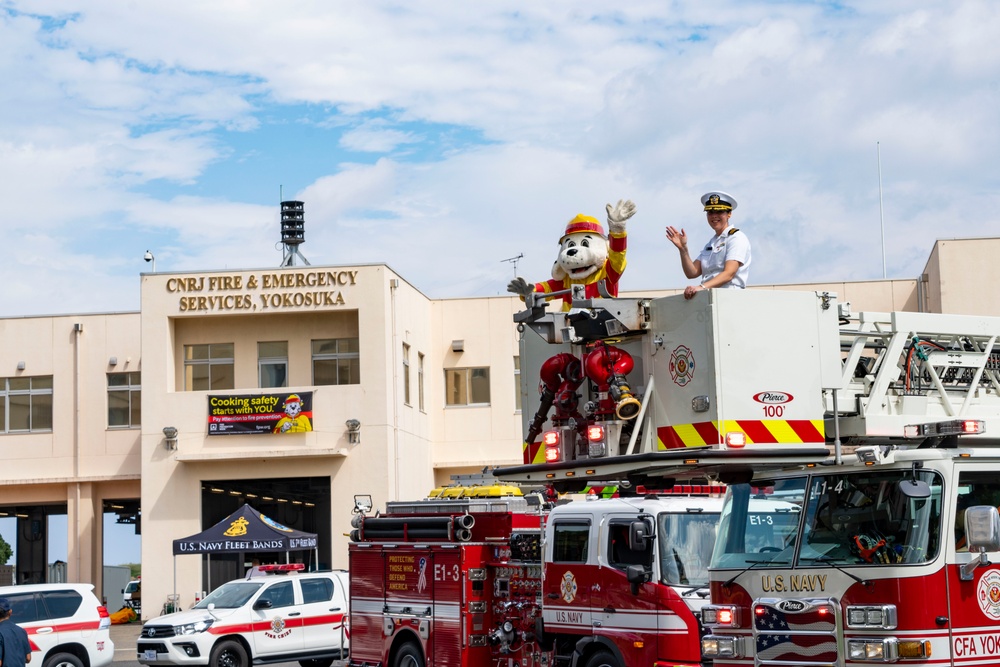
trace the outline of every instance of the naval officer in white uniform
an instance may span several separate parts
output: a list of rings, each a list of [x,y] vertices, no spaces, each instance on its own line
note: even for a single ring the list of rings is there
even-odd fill
[[[683,228],[679,230],[672,226],[666,226],[666,237],[678,248],[684,274],[691,279],[701,277],[700,285],[686,287],[684,292],[685,298],[690,299],[699,291],[712,288],[746,288],[751,258],[750,241],[746,234],[730,224],[730,216],[738,204],[732,196],[722,191],[714,191],[704,194],[701,199],[709,225],[715,234],[693,261],[688,250],[688,239]]]

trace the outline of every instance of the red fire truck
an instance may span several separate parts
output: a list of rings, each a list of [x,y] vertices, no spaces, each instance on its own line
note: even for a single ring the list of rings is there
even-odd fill
[[[655,494],[549,503],[539,495],[500,490],[495,486],[472,486],[455,496],[388,504],[386,513],[369,517],[363,502],[355,518],[350,551],[351,666],[432,667],[533,667],[541,665],[624,667],[628,665],[691,666],[700,664],[700,609],[707,601],[707,569],[721,504],[721,487],[676,489],[687,494]]]
[[[708,290],[688,302],[679,297],[622,303],[574,302],[580,312],[555,316],[530,309],[522,317],[525,338],[584,345],[596,329],[615,333],[620,347],[632,346],[639,376],[624,378],[640,407],[606,448],[581,446],[597,410],[542,405],[538,411],[573,445],[554,452],[559,438],[545,435],[544,426],[528,431],[526,464],[495,471],[506,482],[571,486],[626,479],[633,483],[672,482],[696,475],[726,483],[727,491],[710,566],[711,604],[704,607],[703,659],[719,667],[772,665],[824,667],[894,663],[932,665],[1000,665],[1000,354],[1000,318],[919,313],[856,313],[829,294]],[[572,389],[578,374],[569,359],[563,359],[564,376],[555,377]]]

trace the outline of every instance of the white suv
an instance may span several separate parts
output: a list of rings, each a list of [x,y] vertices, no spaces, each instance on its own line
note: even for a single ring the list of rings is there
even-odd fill
[[[66,583],[62,584],[32,584],[0,587],[0,596],[10,600],[12,611],[11,620],[27,631],[32,651],[32,664],[44,667],[104,667],[112,663],[114,656],[114,645],[110,637],[110,615],[95,595],[91,584]]]
[[[208,665],[212,667],[248,667],[252,664],[297,661],[304,667],[329,667],[333,660],[346,658],[348,645],[346,621],[348,594],[348,579],[346,571],[295,573],[292,566],[259,566],[262,571],[272,570],[272,574],[231,581],[219,587],[189,610],[154,618],[144,624],[136,646],[138,662],[148,665]]]

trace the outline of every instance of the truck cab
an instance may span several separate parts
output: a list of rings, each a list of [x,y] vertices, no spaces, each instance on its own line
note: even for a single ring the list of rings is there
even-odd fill
[[[712,602],[703,611],[710,634],[703,638],[704,655],[718,667],[736,666],[752,659],[756,665],[833,665],[894,662],[913,664],[994,664],[1000,657],[1000,644],[992,639],[1000,630],[1000,482],[995,473],[1000,462],[1000,448],[993,447],[892,449],[863,447],[837,465],[754,471],[753,478],[729,486],[711,562]],[[788,515],[785,529],[763,536],[759,534],[760,513],[753,510],[754,497],[780,498],[801,510]]]
[[[134,610],[137,614],[141,614],[141,580],[137,579],[129,582],[122,591],[124,605]]]
[[[607,653],[616,665],[646,664],[666,660],[673,664],[699,664],[700,610],[708,600],[708,566],[722,503],[720,495],[682,496],[651,494],[589,502],[574,502],[554,508],[546,520],[543,567],[543,643],[553,643],[556,655]]]

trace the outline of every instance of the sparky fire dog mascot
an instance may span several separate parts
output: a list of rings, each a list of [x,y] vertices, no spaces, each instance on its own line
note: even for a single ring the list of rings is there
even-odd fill
[[[292,433],[312,431],[312,427],[309,419],[307,415],[303,413],[303,408],[301,398],[296,394],[292,394],[285,399],[284,404],[284,410],[285,416],[280,419],[276,424],[273,430],[274,433]]]
[[[618,294],[618,283],[626,265],[626,252],[627,238],[625,222],[636,213],[633,202],[619,200],[616,206],[608,204],[606,208],[610,236],[606,236],[600,222],[595,218],[580,214],[570,220],[559,243],[559,252],[552,270],[552,279],[532,285],[519,276],[509,283],[508,291],[526,298],[534,292],[550,293],[568,290],[574,285],[585,285],[585,297],[596,298],[600,296],[598,285],[603,281],[607,291],[612,297]],[[572,298],[571,293],[561,295],[564,311],[570,309]]]

